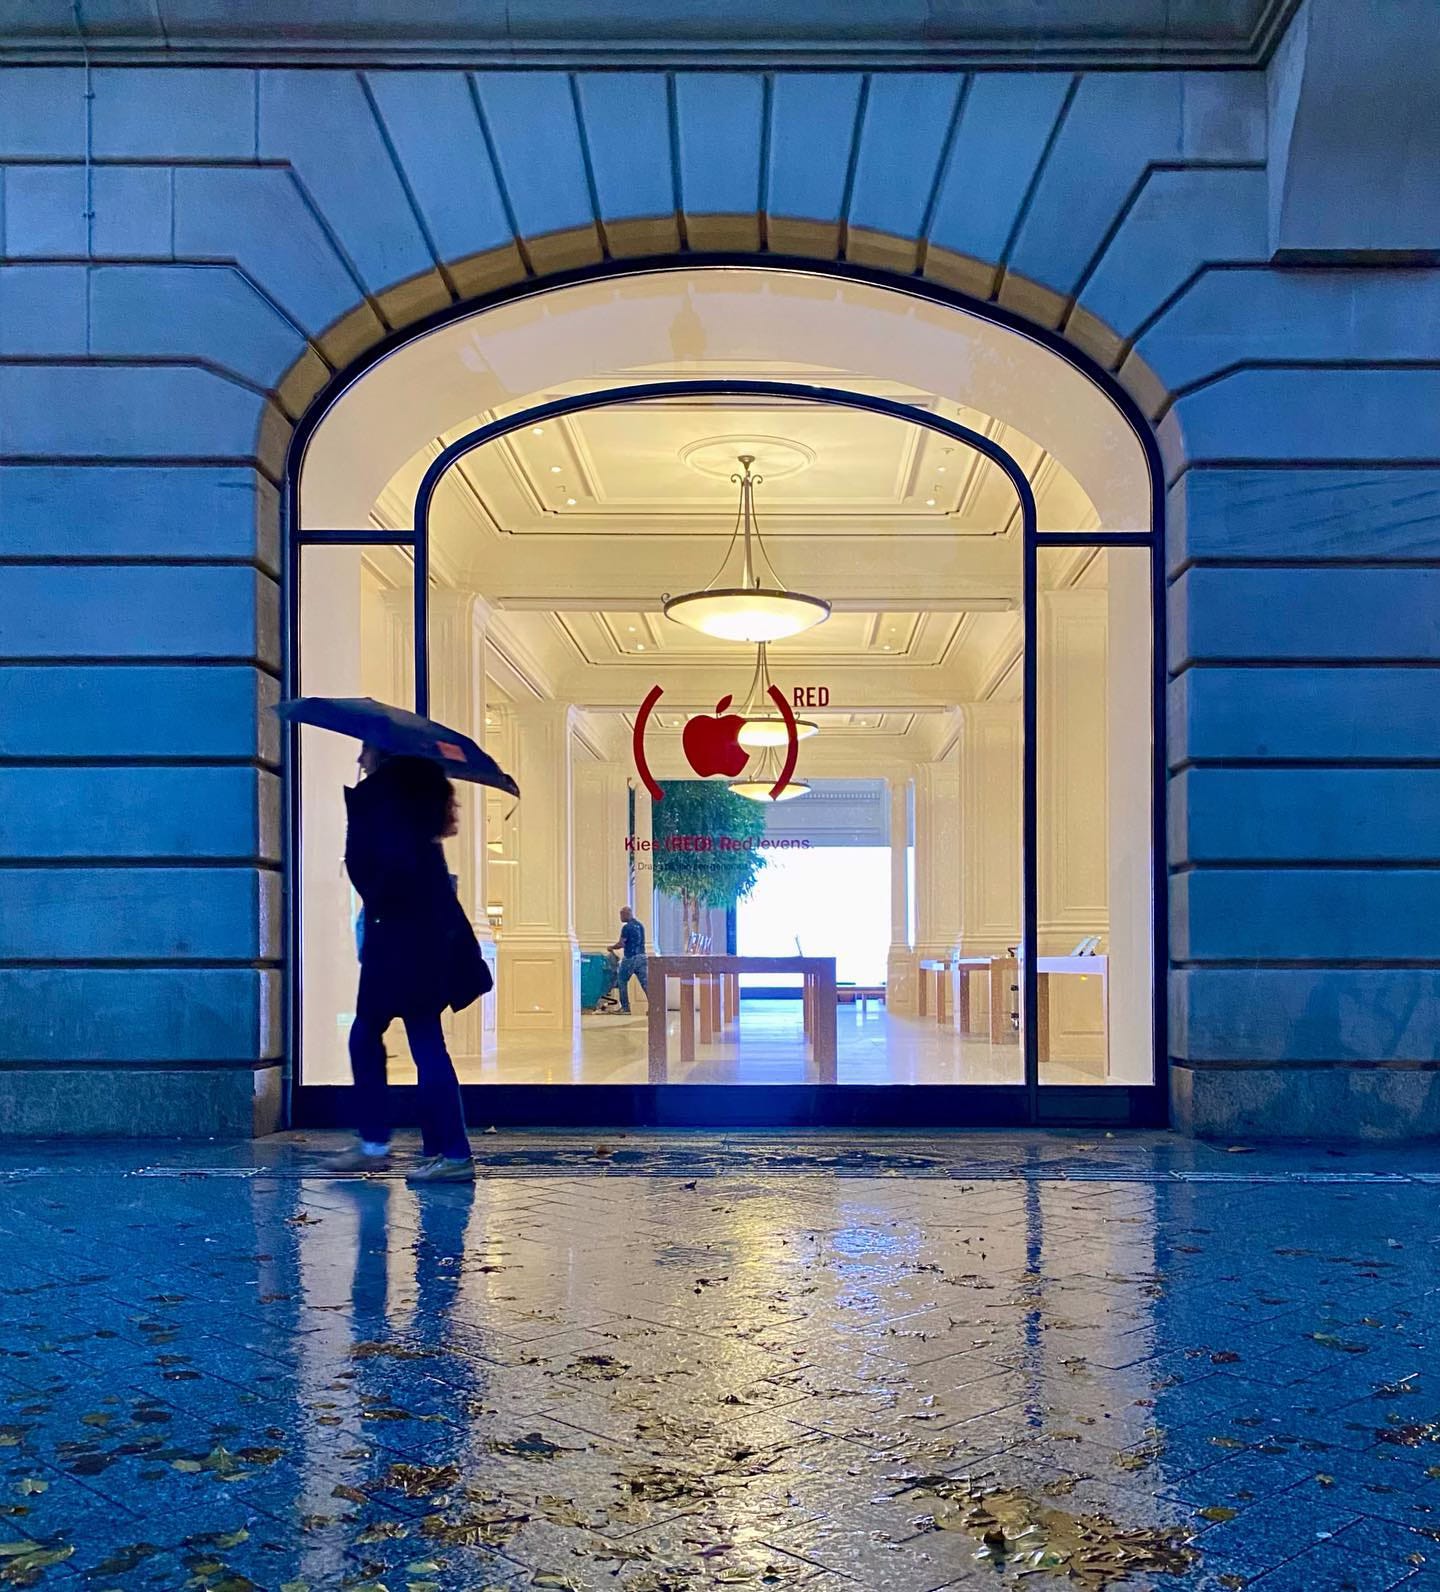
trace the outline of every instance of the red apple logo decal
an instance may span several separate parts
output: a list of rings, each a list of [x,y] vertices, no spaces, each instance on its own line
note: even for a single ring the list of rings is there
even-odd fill
[[[716,705],[714,715],[697,716],[688,720],[683,730],[682,745],[687,760],[697,776],[706,778],[719,774],[731,779],[737,777],[749,761],[748,753],[738,743],[738,734],[745,721],[741,714],[725,714],[733,699],[727,694]]]

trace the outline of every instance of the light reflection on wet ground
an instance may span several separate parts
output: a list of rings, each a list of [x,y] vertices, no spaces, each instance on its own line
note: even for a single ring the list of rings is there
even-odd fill
[[[1428,1365],[1440,1304],[1434,1236],[1436,1181],[1423,1152],[1260,1151],[1241,1155],[1164,1138],[1066,1134],[929,1140],[481,1139],[496,1173],[472,1190],[315,1176],[318,1140],[186,1149],[6,1149],[0,1156],[0,1586],[405,1591],[537,1587],[669,1592],[723,1586],[924,1592],[942,1587],[1019,1585],[1300,1589],[1440,1586],[1440,1381]]]

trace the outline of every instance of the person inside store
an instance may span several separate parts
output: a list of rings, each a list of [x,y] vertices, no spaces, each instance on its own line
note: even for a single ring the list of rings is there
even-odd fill
[[[620,938],[608,949],[611,959],[607,968],[613,980],[601,997],[607,1008],[627,1016],[631,1014],[629,1002],[629,981],[633,975],[648,998],[648,964],[645,929],[628,905],[620,909]],[[618,990],[618,1006],[609,1007],[607,999],[612,989]],[[613,960],[618,955],[618,964]]]
[[[406,1173],[412,1184],[473,1182],[475,1173],[458,1082],[440,1022],[444,1009],[463,1010],[491,988],[492,980],[446,864],[442,841],[458,832],[459,818],[455,789],[439,764],[422,757],[389,755],[368,744],[361,750],[361,782],[345,791],[347,814],[345,867],[364,908],[359,930],[360,976],[349,1046],[359,1129],[357,1144],[327,1163],[331,1172],[378,1171],[388,1167],[391,1125],[384,1033],[395,1019],[403,1021],[417,1075],[422,1133],[422,1160]]]

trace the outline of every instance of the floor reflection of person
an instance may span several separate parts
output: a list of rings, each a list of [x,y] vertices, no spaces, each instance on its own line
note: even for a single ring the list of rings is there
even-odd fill
[[[489,989],[490,976],[446,865],[442,841],[458,830],[458,810],[453,786],[439,765],[421,757],[389,756],[368,744],[361,752],[362,781],[345,791],[347,810],[346,869],[364,907],[361,926],[359,991],[349,1042],[359,1130],[358,1143],[329,1162],[330,1171],[381,1170],[388,1166],[391,1123],[384,1034],[396,1017],[403,1021],[418,1079],[423,1159],[406,1176],[416,1183],[473,1181],[474,1168],[458,1082],[440,1021],[445,1007],[460,1011]]]
[[[607,982],[601,996],[602,1002],[613,989],[617,989],[619,1002],[618,1010],[621,1015],[630,1015],[629,994],[629,981],[633,975],[648,998],[648,961],[644,928],[628,905],[620,909],[620,937],[608,950],[611,955],[619,955],[618,965],[612,961],[607,962]]]

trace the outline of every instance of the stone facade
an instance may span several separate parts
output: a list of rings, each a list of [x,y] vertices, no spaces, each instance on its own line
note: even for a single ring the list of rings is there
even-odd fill
[[[1201,1133],[1403,1135],[1438,1131],[1440,791],[1434,683],[1440,633],[1440,136],[1420,70],[1440,46],[1440,12],[1418,0],[1305,0],[1265,60],[1234,69],[967,71],[952,49],[936,71],[430,69],[55,63],[53,46],[0,70],[0,582],[0,860],[0,1132],[247,1132],[275,1122],[281,1099],[280,799],[274,702],[281,668],[279,494],[293,425],[343,368],[425,316],[504,286],[631,257],[765,252],[855,263],[955,288],[1061,334],[1115,376],[1157,428],[1168,494],[1172,1082],[1176,1125]]]

